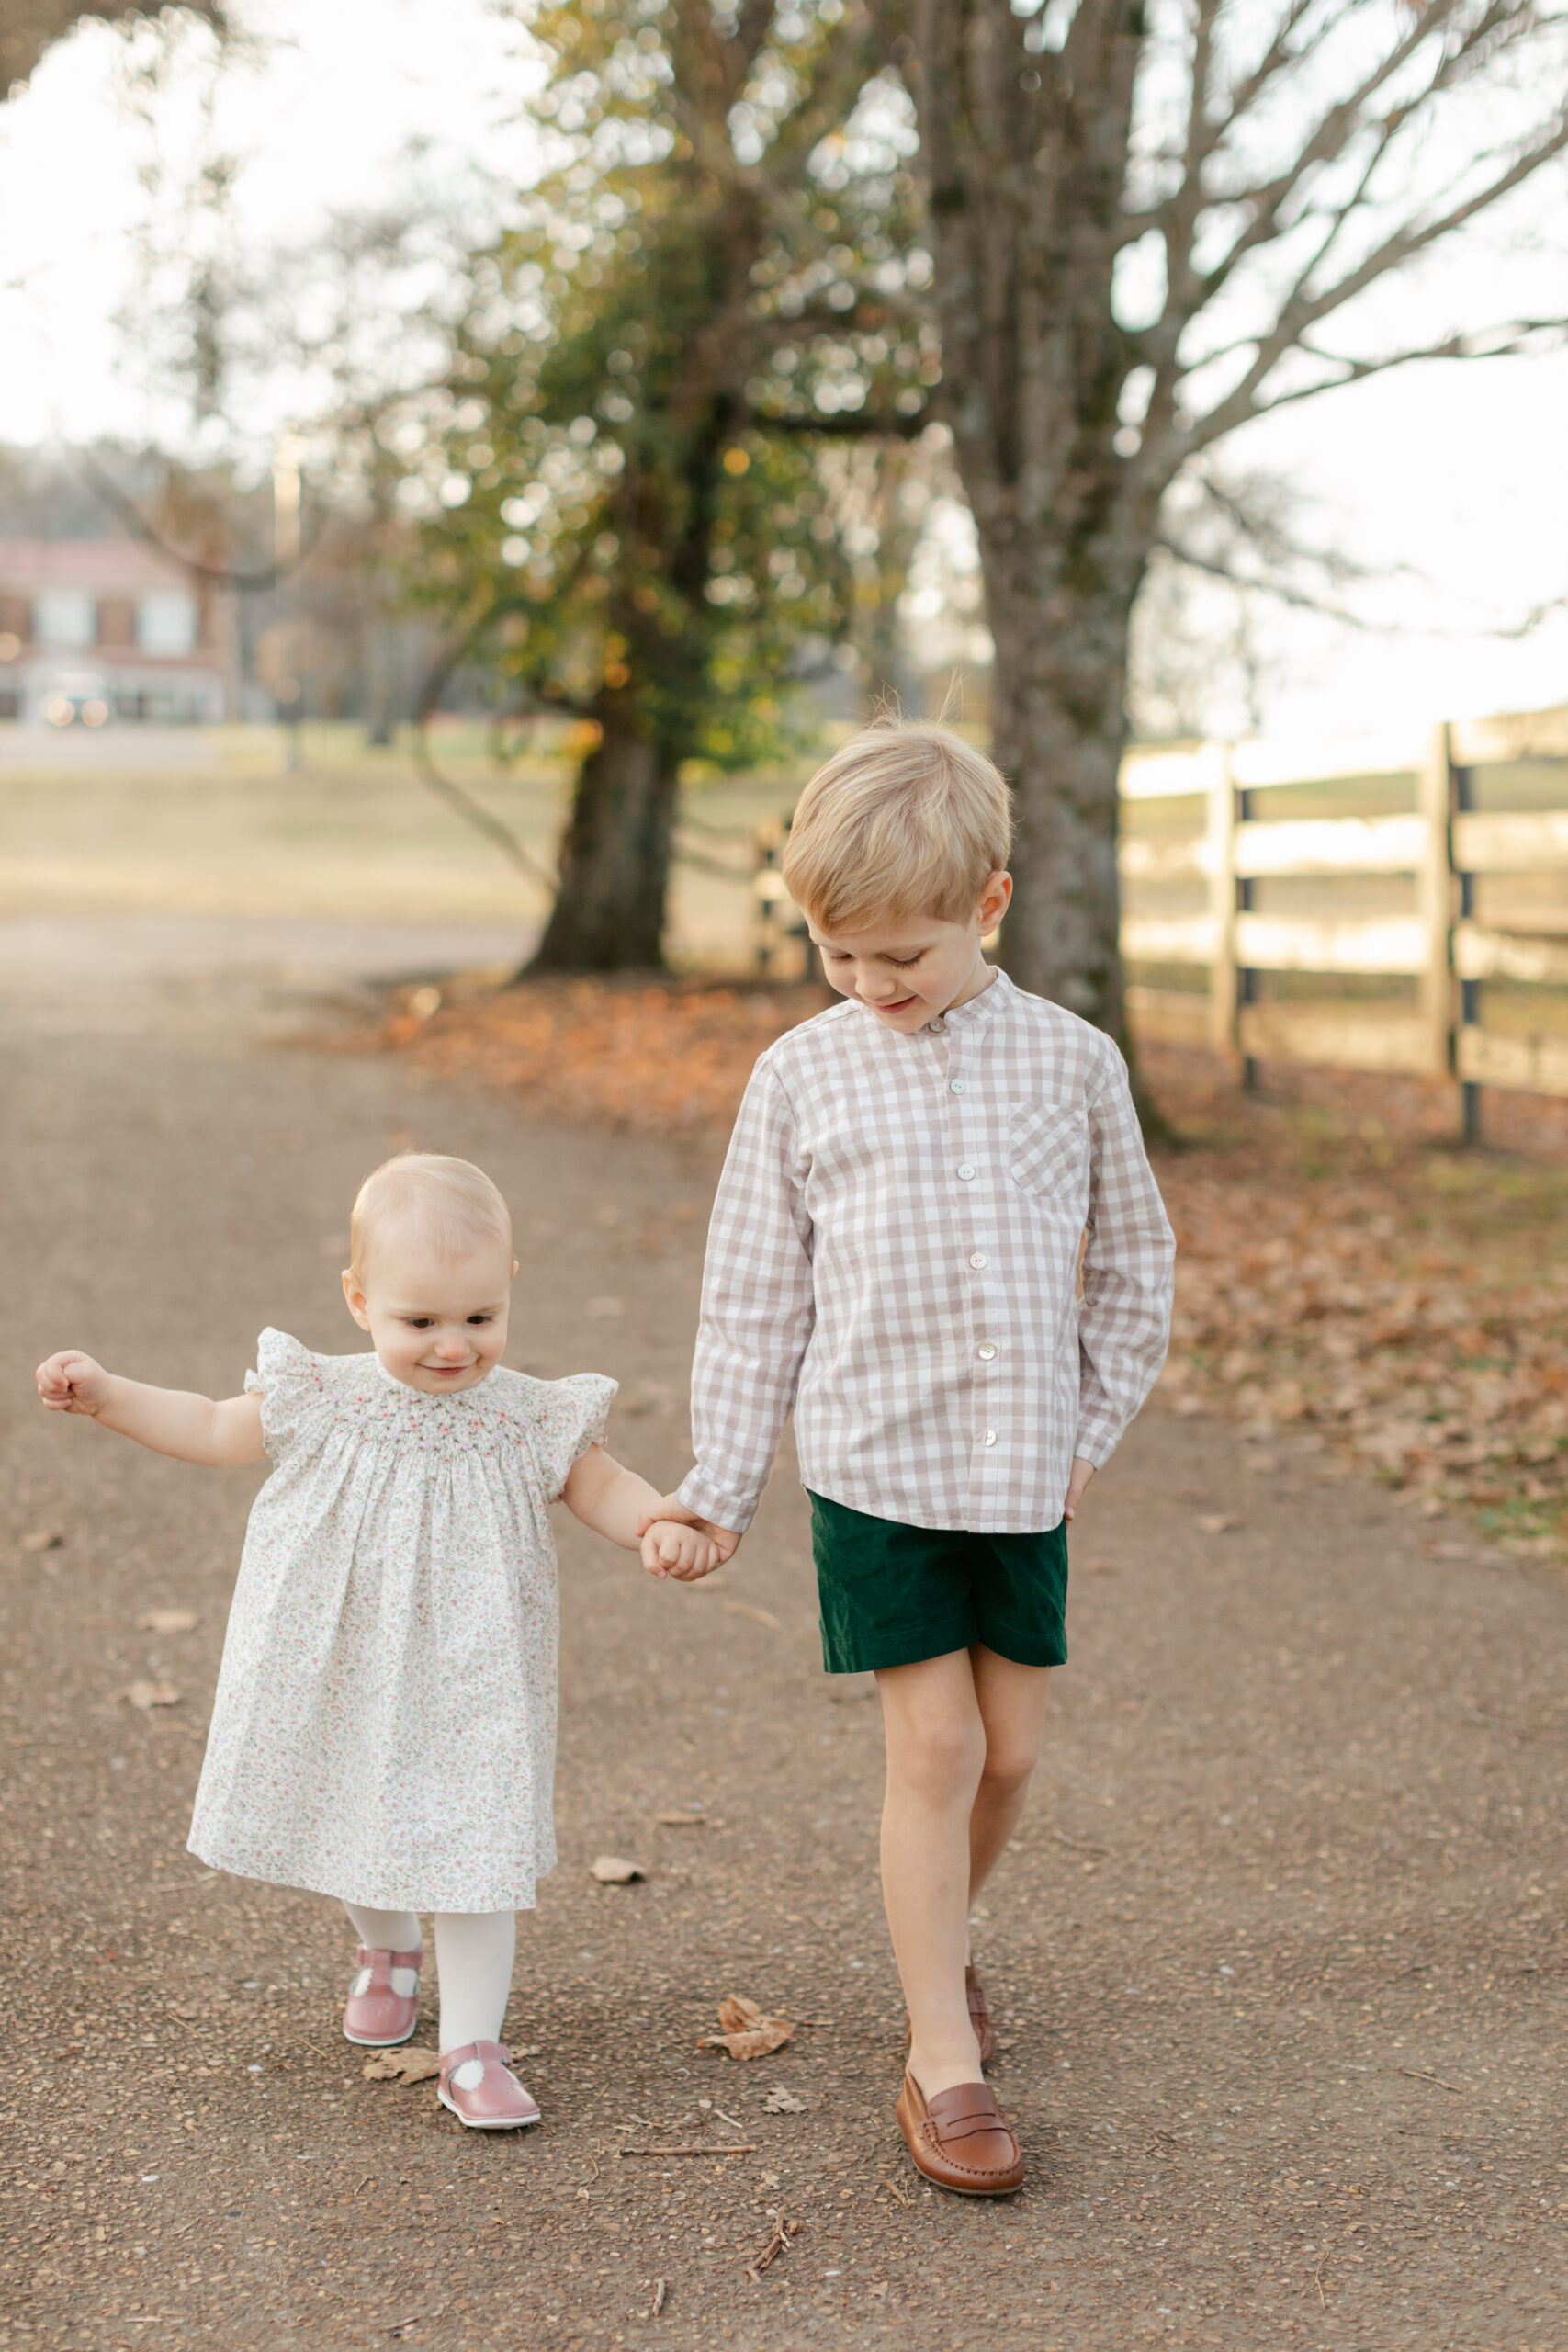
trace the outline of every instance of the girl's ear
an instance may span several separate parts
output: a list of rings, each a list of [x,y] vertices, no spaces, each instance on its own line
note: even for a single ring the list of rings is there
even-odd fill
[[[342,1276],[343,1290],[350,1314],[360,1327],[367,1330],[370,1327],[366,1298],[352,1268],[344,1270]]]

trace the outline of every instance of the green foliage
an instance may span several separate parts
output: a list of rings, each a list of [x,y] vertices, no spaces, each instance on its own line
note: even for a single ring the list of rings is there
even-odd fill
[[[843,0],[720,9],[704,0],[580,1],[534,9],[526,20],[553,63],[536,107],[556,150],[516,228],[472,258],[427,477],[433,511],[422,528],[422,594],[447,614],[467,660],[483,659],[521,709],[559,708],[654,739],[670,756],[735,768],[773,756],[789,742],[790,683],[805,650],[845,636],[865,554],[842,496],[844,440],[891,434],[919,413],[936,367],[924,332],[902,313],[924,257],[907,253],[906,109],[875,74],[868,19]]]

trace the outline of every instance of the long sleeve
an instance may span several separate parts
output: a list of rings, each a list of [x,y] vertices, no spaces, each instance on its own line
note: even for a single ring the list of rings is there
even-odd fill
[[[764,1061],[754,1073],[742,1102],[719,1184],[709,1231],[698,1334],[693,1369],[692,1423],[696,1464],[679,1488],[679,1498],[689,1510],[739,1533],[750,1523],[791,1407],[815,1319],[811,1226],[803,1200],[804,1174],[793,1114],[783,1086]]]
[[[1090,1122],[1092,1176],[1079,1316],[1080,1408],[1074,1453],[1098,1466],[1108,1458],[1156,1379],[1168,1349],[1173,1291],[1175,1241],[1145,1154],[1122,1056],[1108,1046],[1106,1076],[1086,1102]]]

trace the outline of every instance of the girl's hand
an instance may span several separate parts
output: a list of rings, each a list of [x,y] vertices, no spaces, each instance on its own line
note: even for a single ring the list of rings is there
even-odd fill
[[[35,1376],[40,1399],[46,1409],[97,1417],[109,1398],[111,1377],[95,1360],[79,1351],[69,1350],[55,1354],[39,1367]]]
[[[642,1534],[657,1522],[668,1521],[699,1531],[715,1544],[716,1556],[713,1566],[727,1562],[736,1551],[741,1539],[739,1534],[697,1516],[680,1503],[678,1497],[671,1495],[660,1499],[642,1514],[637,1532]]]
[[[719,1565],[718,1546],[697,1527],[658,1519],[650,1522],[641,1537],[641,1555],[645,1567],[660,1579],[671,1576],[682,1581],[698,1580]]]

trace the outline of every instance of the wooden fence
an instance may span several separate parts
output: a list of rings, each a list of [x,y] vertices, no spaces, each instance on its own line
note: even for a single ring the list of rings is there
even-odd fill
[[[1446,724],[1423,732],[1314,743],[1296,740],[1130,752],[1122,772],[1123,949],[1132,973],[1130,1016],[1144,1037],[1205,1045],[1240,1064],[1251,1083],[1263,1058],[1456,1078],[1462,1088],[1466,1133],[1477,1133],[1485,1085],[1568,1097],[1568,707]]]
[[[1457,1079],[1467,1134],[1478,1134],[1484,1086],[1568,1097],[1568,707],[1358,738],[1213,743],[1176,751],[1134,748],[1123,763],[1121,859],[1131,1020],[1144,1039],[1205,1046],[1238,1064],[1250,1085],[1264,1059]],[[756,969],[793,977],[807,958],[804,925],[782,881],[785,821],[772,820],[751,838]]]

